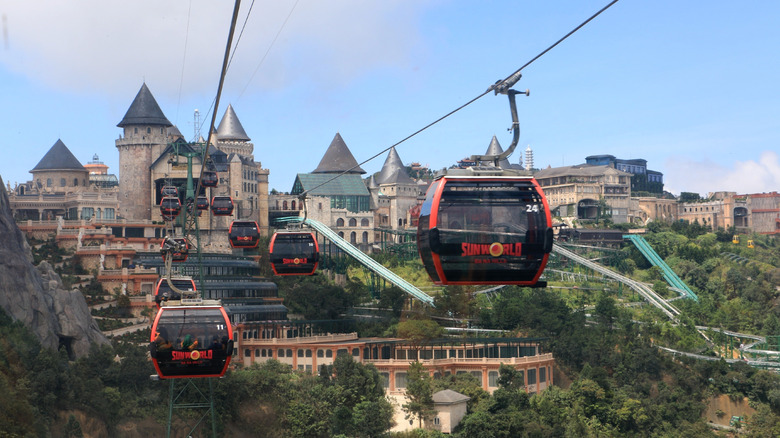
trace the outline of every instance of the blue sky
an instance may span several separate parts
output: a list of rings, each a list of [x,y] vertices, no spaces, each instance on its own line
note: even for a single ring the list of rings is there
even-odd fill
[[[254,145],[255,160],[270,171],[270,188],[289,192],[296,173],[314,170],[337,131],[360,163],[484,92],[491,83],[506,77],[609,2],[605,0],[497,1],[396,0],[388,1],[243,0],[238,30],[252,7],[225,82],[217,123],[230,102]],[[780,190],[780,1],[734,1],[622,0],[525,70],[515,89],[531,90],[531,97],[518,97],[521,131],[520,148],[532,147],[535,167],[581,164],[587,155],[611,154],[621,158],[645,158],[650,169],[663,172],[668,191],[757,193]],[[85,164],[96,154],[120,177],[115,142],[122,131],[116,127],[145,81],[166,115],[189,139],[195,138],[194,110],[199,109],[207,133],[232,11],[232,2],[206,0],[113,2],[78,0],[65,2],[0,0],[0,127],[2,131],[0,177],[12,184],[30,179],[30,171],[59,138]],[[403,162],[416,161],[437,169],[486,150],[494,134],[505,149],[511,142],[508,98],[490,94],[396,147]],[[380,170],[385,154],[362,166],[371,173]]]

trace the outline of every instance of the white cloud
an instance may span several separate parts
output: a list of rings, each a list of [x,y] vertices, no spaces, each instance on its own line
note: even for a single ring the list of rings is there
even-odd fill
[[[771,192],[780,190],[780,156],[775,151],[763,151],[757,160],[735,161],[731,167],[720,165],[710,160],[696,161],[680,157],[673,157],[666,160],[665,186],[667,190],[676,194],[683,192],[692,192],[704,195],[717,191],[730,191],[742,194]]]
[[[189,2],[162,2],[155,0],[138,0],[128,3],[106,2],[102,0],[78,0],[63,2],[6,2],[2,8],[7,35],[5,52],[0,61],[9,70],[27,76],[52,88],[77,93],[88,91],[126,96],[126,86],[144,80],[153,84],[155,90],[177,91],[182,81],[185,95],[188,91],[203,92],[203,87],[213,88],[221,66],[232,12],[232,3],[196,0]],[[422,7],[415,2],[367,2],[360,0],[329,2],[300,0],[255,3],[231,67],[231,73],[245,82],[231,86],[242,89],[259,64],[292,9],[292,14],[253,82],[258,87],[279,87],[307,78],[319,85],[323,82],[341,84],[377,68],[398,67],[409,63],[408,57],[419,47],[417,24]],[[235,39],[239,35],[249,7],[246,1],[240,13]],[[182,76],[185,44],[187,49],[185,70]]]

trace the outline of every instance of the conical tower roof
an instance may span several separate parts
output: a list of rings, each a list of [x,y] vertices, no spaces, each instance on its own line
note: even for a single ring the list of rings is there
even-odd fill
[[[376,182],[375,176],[373,175],[371,175],[371,176],[368,183],[368,188],[371,189],[375,189],[379,188],[379,186]]]
[[[318,166],[312,173],[341,173],[349,170],[349,174],[365,174],[366,172],[360,167],[339,133],[336,133],[334,138]]]
[[[504,151],[494,134],[485,155],[501,155]],[[510,169],[510,162],[506,159],[502,159],[499,163],[499,167],[505,169]]]
[[[246,133],[239,120],[231,104],[229,104],[221,121],[217,129],[217,139],[221,140],[236,141],[249,141],[251,140]]]
[[[400,184],[407,183],[413,183],[406,170],[394,146],[392,147],[389,152],[385,162],[376,181],[379,184],[390,184],[395,183]]]
[[[60,170],[79,170],[86,171],[87,169],[83,166],[62,141],[59,138],[57,141],[31,171]]]
[[[124,127],[130,125],[145,125],[172,126],[172,124],[165,116],[145,83],[144,83],[135,98],[122,120],[117,126]]]

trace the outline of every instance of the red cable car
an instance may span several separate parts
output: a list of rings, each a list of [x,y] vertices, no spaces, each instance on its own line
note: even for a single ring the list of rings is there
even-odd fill
[[[259,241],[259,229],[256,221],[234,220],[231,224],[229,230],[229,241],[232,248],[257,248]]]
[[[181,203],[178,197],[166,196],[161,200],[160,205],[160,210],[164,220],[171,220],[180,214],[181,207]]]
[[[196,208],[201,211],[209,209],[210,205],[208,198],[205,196],[198,196],[196,202]]]
[[[172,289],[167,277],[163,277],[159,279],[155,289],[155,301],[158,307],[159,308],[163,302],[171,300],[173,301],[181,299],[181,294]],[[176,288],[185,292],[190,292],[194,295],[197,290],[194,281],[191,277],[186,276],[182,277],[170,277],[170,283]]]
[[[319,255],[319,250],[317,241],[313,233],[309,232],[294,232],[287,231],[283,232],[276,232],[272,237],[269,250],[272,268],[275,275],[312,275],[316,272]]]
[[[418,226],[418,249],[423,263],[434,284],[441,285],[509,284],[527,286],[542,286],[546,282],[538,282],[552,249],[553,235],[548,203],[535,179],[529,176],[446,176],[438,178],[431,184],[421,208]]]
[[[234,208],[233,199],[229,196],[213,196],[211,204],[212,213],[216,216],[228,216],[232,214]]]
[[[166,197],[177,197],[179,196],[178,189],[176,186],[172,186],[166,185],[161,188],[161,196]]]
[[[157,313],[152,327],[149,351],[158,376],[162,379],[173,378],[199,378],[222,377],[226,371],[231,359],[233,348],[233,333],[231,324],[225,309],[216,301],[206,301],[199,305],[184,305],[180,302],[172,303],[161,308]]]
[[[202,186],[207,187],[217,187],[219,180],[217,172],[204,170],[202,173],[200,182]]]
[[[172,262],[183,262],[187,260],[189,244],[186,238],[165,238],[161,244],[161,250],[163,261],[166,261],[166,254],[170,253],[172,257]]]

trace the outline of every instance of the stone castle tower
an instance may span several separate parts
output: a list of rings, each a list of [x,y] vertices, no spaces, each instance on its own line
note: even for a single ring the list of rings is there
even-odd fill
[[[154,194],[149,171],[154,160],[161,155],[168,142],[168,128],[173,125],[165,116],[148,88],[144,83],[135,98],[122,120],[117,126],[123,129],[123,134],[116,141],[116,146],[119,152],[119,215],[124,218],[132,220],[151,219],[151,207]]]

